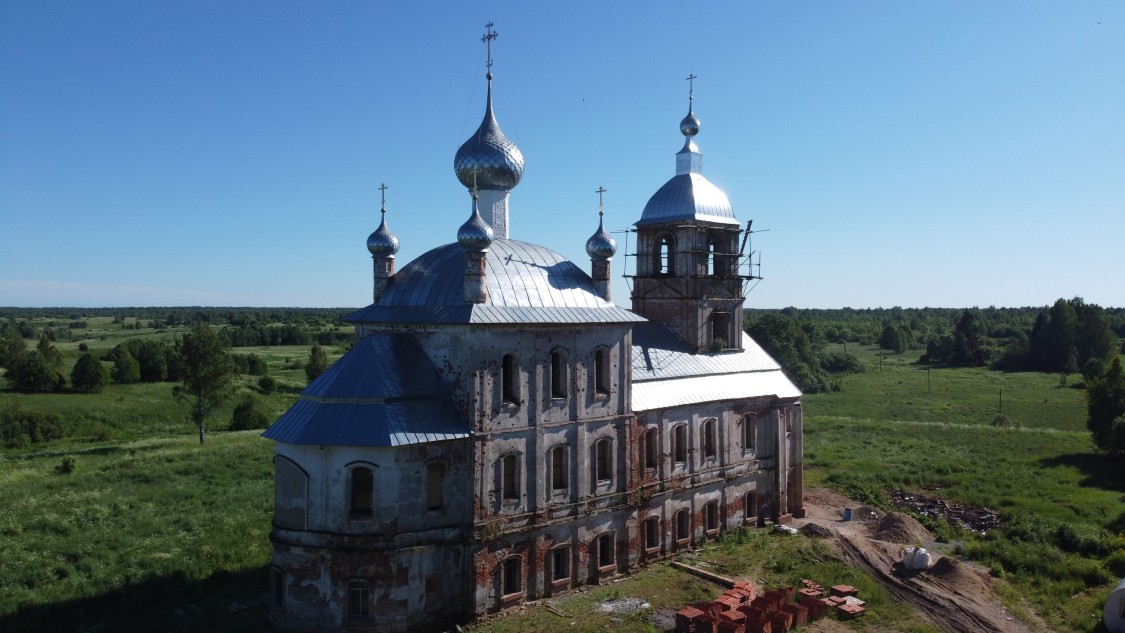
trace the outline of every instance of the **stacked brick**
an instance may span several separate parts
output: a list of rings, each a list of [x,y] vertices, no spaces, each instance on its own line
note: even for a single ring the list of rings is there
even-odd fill
[[[789,588],[767,591],[758,597],[754,585],[740,581],[713,602],[701,602],[676,613],[676,633],[784,633],[834,613],[841,619],[850,619],[863,614],[862,601],[855,596],[859,592],[851,586],[839,585],[831,587],[826,598],[824,587],[811,580],[802,579],[800,588]]]

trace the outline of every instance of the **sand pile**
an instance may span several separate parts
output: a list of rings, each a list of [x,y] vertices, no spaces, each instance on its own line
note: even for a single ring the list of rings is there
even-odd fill
[[[881,519],[884,517],[884,513],[875,507],[865,505],[853,510],[852,515],[853,520],[860,521],[876,521]]]
[[[874,538],[882,541],[901,544],[919,545],[933,541],[933,536],[921,524],[911,517],[897,513],[892,513],[885,516],[878,524]]]
[[[928,573],[932,576],[945,580],[951,583],[964,583],[969,581],[976,580],[975,575],[960,562],[958,560],[948,557],[942,557],[930,568]]]
[[[823,539],[825,538],[829,538],[833,535],[830,530],[822,526],[815,523],[808,523],[799,530],[807,537]]]

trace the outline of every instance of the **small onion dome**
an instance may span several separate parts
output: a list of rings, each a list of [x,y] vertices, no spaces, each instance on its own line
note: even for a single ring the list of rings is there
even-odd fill
[[[367,247],[370,253],[376,257],[383,257],[394,256],[398,251],[400,246],[398,238],[388,227],[386,221],[384,212],[380,225],[369,237],[367,241]]]
[[[689,113],[680,121],[680,132],[686,137],[693,137],[699,133],[701,122],[694,114],[689,106]]]
[[[524,159],[521,151],[502,131],[493,113],[492,107],[491,86],[489,86],[487,106],[483,121],[478,129],[458,150],[455,156],[454,165],[456,176],[463,186],[483,190],[511,191],[520,181],[524,173]]]
[[[587,240],[586,247],[586,251],[592,260],[610,260],[616,251],[616,242],[608,233],[604,228],[603,222],[599,219],[599,229]]]
[[[476,196],[474,195],[471,217],[458,229],[457,242],[467,251],[483,252],[487,250],[492,243],[494,238],[493,230],[482,218],[478,210]]]

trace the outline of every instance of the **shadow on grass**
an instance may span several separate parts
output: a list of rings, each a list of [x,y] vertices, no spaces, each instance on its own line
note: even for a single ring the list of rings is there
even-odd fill
[[[1039,461],[1040,465],[1046,467],[1056,467],[1063,466],[1075,468],[1086,476],[1078,484],[1082,486],[1121,492],[1125,492],[1125,478],[1120,477],[1123,463],[1095,453],[1072,453],[1045,458]]]
[[[138,632],[159,631],[193,633],[204,631],[211,633],[237,632],[262,633],[275,631],[267,623],[268,566],[264,566],[235,572],[219,571],[202,580],[188,579],[180,573],[125,585],[108,593],[92,597],[22,608],[13,614],[0,617],[0,630],[9,633],[27,633],[45,631],[72,632]]]

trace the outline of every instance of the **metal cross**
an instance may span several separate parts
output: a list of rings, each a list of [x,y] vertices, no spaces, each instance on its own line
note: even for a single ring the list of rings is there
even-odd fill
[[[603,217],[603,195],[607,190],[600,186],[596,192],[599,196],[599,217]]]
[[[385,183],[381,183],[380,187],[378,189],[381,193],[381,213],[385,214],[386,211],[385,206],[385,192],[388,188]]]
[[[689,76],[685,79],[689,81],[689,101],[693,100],[693,80],[698,77],[693,74],[689,74]]]
[[[478,194],[477,176],[480,170],[479,168],[475,167],[470,172],[473,176],[473,182],[472,197],[474,201],[477,200]]]
[[[494,24],[491,20],[486,26],[486,34],[481,38],[482,42],[485,42],[487,47],[487,60],[486,67],[490,70],[492,66],[491,49],[491,40],[498,38],[498,33],[493,30]]]

